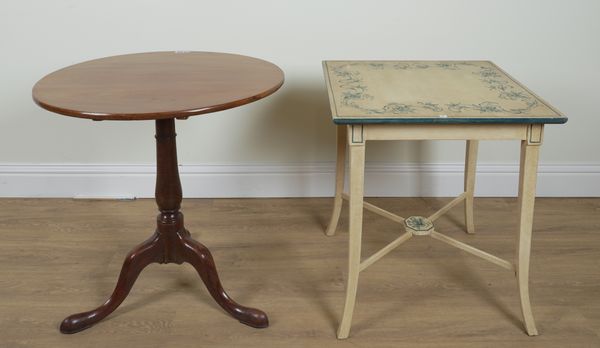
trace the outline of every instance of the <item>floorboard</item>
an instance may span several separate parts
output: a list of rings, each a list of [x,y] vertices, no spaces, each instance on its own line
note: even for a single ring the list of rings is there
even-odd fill
[[[313,198],[309,199],[185,199],[183,203],[186,225],[194,237],[211,248],[224,286],[236,301],[265,310],[269,314],[271,327],[260,330],[249,328],[228,317],[212,300],[191,266],[152,265],[143,271],[131,293],[121,307],[99,325],[75,335],[61,335],[57,327],[64,316],[99,305],[111,293],[126,252],[153,233],[156,208],[152,200],[118,201],[51,199],[0,199],[0,348],[73,347],[311,347],[600,347],[600,199],[567,199],[539,198],[536,203],[531,271],[532,306],[541,336],[529,337],[522,330],[516,281],[510,272],[429,238],[413,238],[361,274],[351,337],[343,342],[335,339],[335,330],[342,310],[347,251],[347,205],[343,211],[336,236],[327,237],[322,233],[331,211],[331,199]],[[436,230],[509,260],[514,259],[517,199],[501,198],[480,198],[475,200],[476,235],[463,233],[462,203],[436,222]],[[404,232],[400,225],[365,211],[363,255],[368,256]],[[430,214],[450,200],[445,198],[368,198],[370,202],[404,216]]]

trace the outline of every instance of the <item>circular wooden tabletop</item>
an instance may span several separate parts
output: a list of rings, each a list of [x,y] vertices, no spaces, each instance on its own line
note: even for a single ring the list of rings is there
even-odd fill
[[[282,70],[275,65],[266,61],[246,56],[232,54],[205,52],[187,52],[156,52],[122,55],[93,60],[70,66],[54,72],[41,79],[33,88],[33,99],[40,106],[50,111],[69,116],[99,120],[145,120],[192,116],[231,108],[252,102],[272,94],[283,84],[284,76]]]

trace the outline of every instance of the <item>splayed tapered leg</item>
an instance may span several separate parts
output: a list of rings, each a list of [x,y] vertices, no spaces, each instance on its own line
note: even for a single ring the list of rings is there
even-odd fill
[[[347,127],[343,125],[341,126],[337,126],[337,156],[336,163],[335,186],[335,190],[334,205],[330,221],[325,233],[328,236],[332,236],[335,234],[342,208],[343,202],[343,194],[345,174],[345,164],[347,141]]]
[[[464,209],[466,232],[470,234],[475,233],[474,219],[473,215],[474,195],[475,185],[476,169],[478,148],[479,140],[467,140],[466,145],[465,167],[464,180],[465,203]]]
[[[519,197],[518,202],[520,214],[519,223],[516,275],[519,291],[522,315],[525,328],[528,335],[532,336],[539,335],[536,326],[531,307],[529,291],[529,270],[531,246],[533,218],[539,151],[539,144],[531,145],[526,141],[522,141],[521,148],[520,173],[519,186]]]
[[[349,247],[348,270],[345,302],[341,321],[338,329],[337,336],[340,339],[348,338],[350,330],[355,305],[358,283],[360,268],[363,212],[364,176],[365,150],[364,142],[361,144],[355,144],[350,146],[350,176],[349,231]]]

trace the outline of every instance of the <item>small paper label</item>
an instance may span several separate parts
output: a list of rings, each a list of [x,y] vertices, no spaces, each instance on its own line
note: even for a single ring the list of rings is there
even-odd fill
[[[439,115],[440,118],[446,118],[449,116],[444,114],[443,115]]]

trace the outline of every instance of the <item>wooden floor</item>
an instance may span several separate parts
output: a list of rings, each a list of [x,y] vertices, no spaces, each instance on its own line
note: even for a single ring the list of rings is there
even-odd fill
[[[249,328],[228,317],[211,299],[191,266],[151,265],[141,275],[124,305],[97,326],[75,335],[61,335],[57,327],[64,316],[100,305],[113,289],[125,253],[154,230],[155,203],[151,200],[123,201],[89,201],[58,199],[1,199],[0,210],[0,348],[130,347],[432,347],[600,347],[600,199],[538,199],[535,214],[531,280],[532,304],[541,336],[529,337],[523,333],[515,277],[507,271],[430,238],[414,238],[361,274],[351,337],[344,341],[335,340],[335,332],[343,305],[347,249],[347,206],[337,236],[327,238],[322,232],[331,210],[331,199],[246,199],[184,200],[183,209],[191,234],[211,248],[225,287],[238,302],[266,310],[272,326],[261,330]],[[475,200],[476,236],[463,233],[462,205],[435,223],[437,230],[510,260],[515,250],[516,199],[479,198]],[[399,225],[365,211],[363,256],[368,256],[403,232]],[[366,199],[401,215],[428,215],[449,199],[417,198],[377,199]]]

